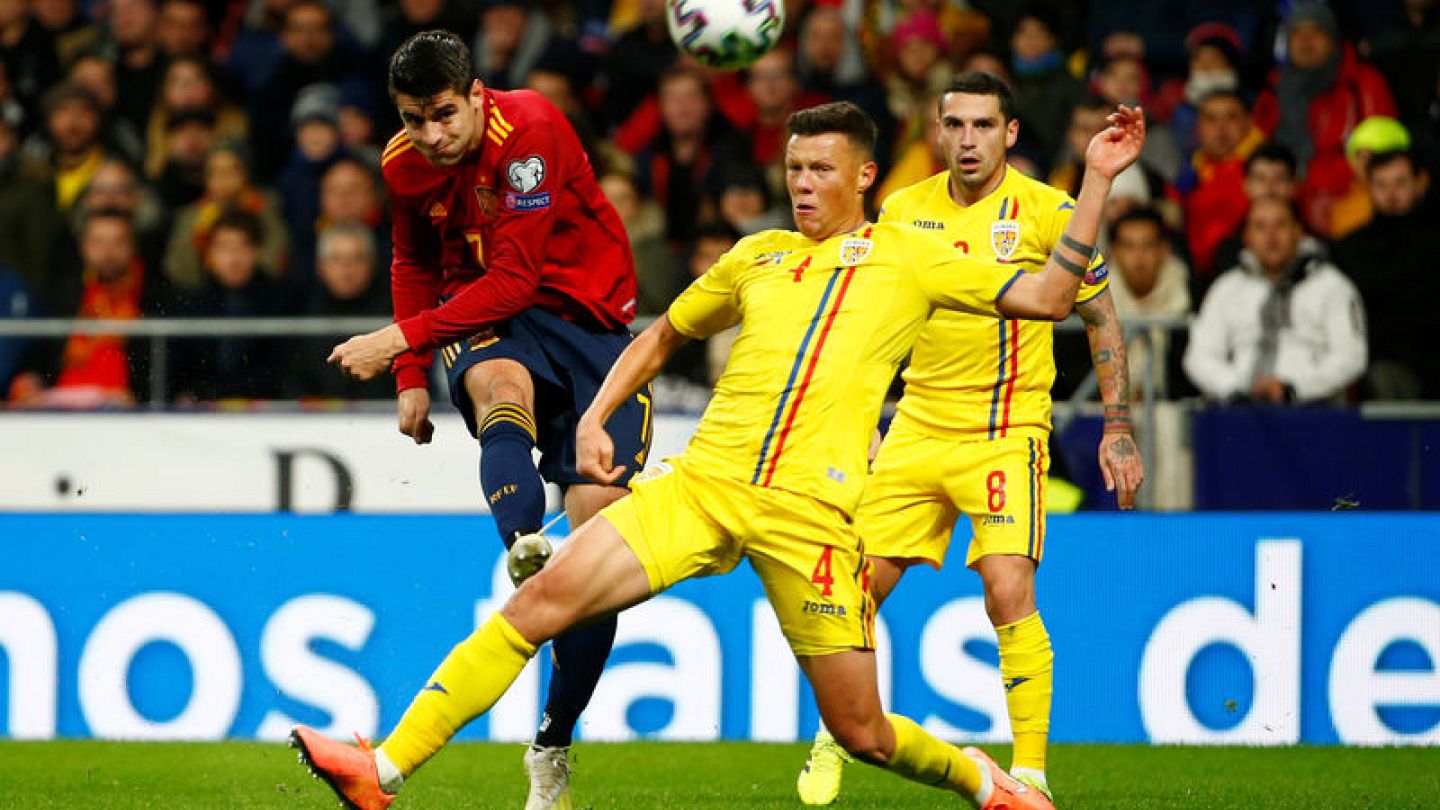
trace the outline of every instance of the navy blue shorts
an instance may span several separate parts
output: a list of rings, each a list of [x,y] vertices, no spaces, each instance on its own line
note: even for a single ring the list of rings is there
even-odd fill
[[[632,339],[627,331],[607,332],[576,324],[541,309],[532,308],[479,335],[440,348],[453,404],[461,413],[471,434],[478,435],[474,405],[462,382],[465,372],[478,363],[499,358],[513,359],[529,370],[534,386],[538,450],[542,453],[538,469],[543,479],[563,487],[579,483],[594,483],[578,474],[575,464],[575,434],[579,416],[587,409],[612,365]],[[645,465],[652,435],[652,399],[649,385],[614,412],[605,425],[615,444],[614,464],[625,464],[626,470],[618,484],[624,484]]]

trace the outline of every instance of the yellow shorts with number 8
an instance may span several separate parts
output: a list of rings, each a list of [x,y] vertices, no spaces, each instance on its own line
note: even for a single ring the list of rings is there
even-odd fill
[[[1013,554],[1041,561],[1045,538],[1044,496],[1049,466],[1048,440],[1044,431],[1013,432],[1007,437],[988,440],[961,440],[933,436],[897,424],[888,432],[872,470],[855,520],[868,554],[882,557],[923,559],[938,568],[943,565],[957,520],[962,514],[970,516],[973,534],[966,559],[967,567],[987,555]]]

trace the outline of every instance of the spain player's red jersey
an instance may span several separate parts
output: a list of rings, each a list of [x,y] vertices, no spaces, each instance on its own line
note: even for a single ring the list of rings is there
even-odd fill
[[[558,109],[533,90],[504,92],[485,89],[480,149],[453,167],[432,167],[403,131],[389,141],[381,161],[390,199],[393,228],[392,290],[395,318],[411,347],[394,361],[398,389],[423,387],[434,349],[537,306],[571,321],[604,329],[621,329],[633,319],[636,291],[632,256],[622,221],[602,192],[573,128]]]

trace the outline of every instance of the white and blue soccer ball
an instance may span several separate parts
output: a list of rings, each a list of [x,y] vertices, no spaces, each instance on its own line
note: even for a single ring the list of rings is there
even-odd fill
[[[784,0],[667,0],[667,22],[671,38],[679,49],[708,67],[733,70],[747,67],[779,43],[784,23]]]

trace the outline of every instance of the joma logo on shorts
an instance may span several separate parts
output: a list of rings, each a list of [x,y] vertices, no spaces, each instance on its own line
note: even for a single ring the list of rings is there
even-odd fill
[[[842,606],[839,606],[828,603],[811,601],[807,600],[802,607],[802,612],[808,614],[831,615],[842,617],[847,615],[846,609]]]
[[[983,521],[983,525],[1012,525],[1016,522],[1014,517],[1010,515],[991,514],[984,517]]]

